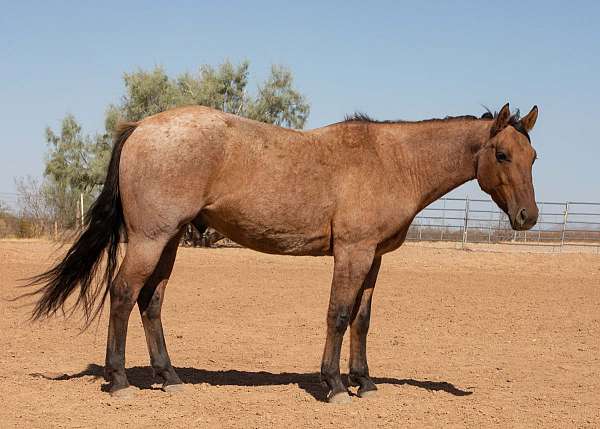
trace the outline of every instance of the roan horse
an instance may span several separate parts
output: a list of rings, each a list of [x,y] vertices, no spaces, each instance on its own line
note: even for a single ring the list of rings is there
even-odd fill
[[[476,178],[479,184],[508,215],[514,230],[530,229],[536,222],[538,214],[532,182],[532,166],[536,156],[528,135],[537,120],[537,106],[522,119],[510,113],[508,103],[495,115],[453,117],[415,122],[401,121],[375,121],[361,114],[348,117],[345,121],[306,132],[277,127],[199,106],[179,108],[119,126],[103,190],[86,215],[86,227],[60,263],[31,281],[42,286],[30,294],[41,294],[31,317],[39,319],[62,310],[69,295],[79,288],[74,308],[82,305],[88,323],[98,315],[108,293],[111,297],[105,372],[113,396],[131,396],[125,369],[125,346],[129,315],[136,302],[142,317],[152,368],[164,381],[163,390],[172,391],[182,388],[182,382],[170,364],[161,323],[161,307],[183,228],[190,222],[202,231],[209,226],[242,245],[261,252],[290,255],[333,255],[334,265],[321,374],[330,402],[348,402],[350,398],[340,375],[340,351],[344,333],[350,325],[350,383],[359,387],[357,396],[364,397],[378,389],[369,376],[366,347],[372,296],[383,254],[397,249],[404,241],[411,221],[420,210],[461,184]],[[126,253],[116,275],[118,246],[124,234],[128,241]],[[94,280],[98,271],[102,271],[101,280]]]

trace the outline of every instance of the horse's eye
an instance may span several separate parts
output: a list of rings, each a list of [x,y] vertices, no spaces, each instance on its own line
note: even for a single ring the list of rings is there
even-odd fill
[[[496,152],[496,158],[498,162],[504,162],[508,161],[508,159],[507,155],[503,152]]]

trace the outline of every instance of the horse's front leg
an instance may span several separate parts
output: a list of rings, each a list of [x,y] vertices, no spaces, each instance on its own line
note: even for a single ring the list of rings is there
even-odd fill
[[[327,317],[327,335],[321,367],[321,379],[328,389],[328,402],[333,403],[340,403],[349,402],[350,398],[341,378],[339,365],[341,348],[343,336],[349,324],[356,299],[374,261],[374,247],[356,245],[350,246],[345,246],[337,244],[334,248],[334,271]]]
[[[381,262],[381,256],[375,258],[371,267],[366,277],[362,288],[356,299],[350,323],[351,324],[350,363],[349,382],[353,385],[358,386],[358,396],[365,397],[375,392],[377,388],[369,375],[366,346],[367,342],[367,337],[370,321],[372,296],[376,282]]]

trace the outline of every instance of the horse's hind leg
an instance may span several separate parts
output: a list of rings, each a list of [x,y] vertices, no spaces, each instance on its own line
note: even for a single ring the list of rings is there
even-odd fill
[[[155,270],[140,292],[137,301],[145,332],[151,363],[154,373],[163,379],[163,391],[175,390],[183,384],[172,366],[167,350],[161,319],[161,308],[167,283],[172,271],[182,231],[172,238],[164,249],[159,262]]]
[[[136,302],[141,289],[153,273],[161,257],[164,248],[171,237],[166,235],[150,239],[140,235],[130,235],[125,257],[120,267],[117,275],[110,289],[110,314],[107,345],[105,372],[106,379],[111,383],[109,391],[111,395],[126,396],[130,393],[127,389],[129,385],[125,372],[125,348],[128,322],[131,311]]]
[[[381,262],[381,256],[375,258],[358,296],[357,296],[350,322],[351,326],[350,351],[350,367],[349,380],[352,385],[359,386],[358,396],[365,397],[375,392],[378,389],[371,379],[369,375],[366,346],[370,321],[372,296],[377,278]]]

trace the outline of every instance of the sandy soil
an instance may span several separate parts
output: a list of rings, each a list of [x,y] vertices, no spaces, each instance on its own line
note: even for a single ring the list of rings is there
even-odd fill
[[[57,256],[51,243],[35,241],[0,241],[0,327],[3,339],[0,355],[0,427],[187,427],[418,427],[447,425],[453,427],[600,427],[600,258],[596,255],[474,252],[409,245],[384,258],[375,297],[369,346],[370,368],[380,389],[377,398],[363,399],[354,396],[350,405],[325,404],[318,378],[332,259],[269,256],[242,249],[180,249],[163,312],[170,355],[182,379],[188,384],[186,393],[171,395],[160,391],[151,376],[140,319],[136,312],[131,318],[127,355],[130,381],[141,389],[133,400],[115,400],[103,391],[102,369],[105,345],[106,313],[98,325],[79,335],[77,320],[54,319],[42,324],[27,324],[27,310],[5,300],[18,294],[16,279],[40,272]],[[343,369],[347,368],[347,341],[344,346]]]

